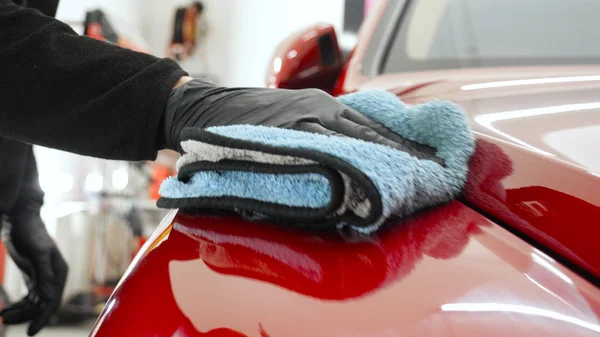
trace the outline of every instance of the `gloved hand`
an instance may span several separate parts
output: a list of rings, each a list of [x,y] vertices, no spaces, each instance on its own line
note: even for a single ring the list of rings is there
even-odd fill
[[[201,128],[240,124],[271,126],[323,134],[347,136],[385,145],[410,153],[418,157],[423,157],[423,154],[434,155],[436,150],[430,147],[412,142],[391,131],[384,126],[351,109],[323,91],[315,89],[294,90],[255,88],[229,88],[219,87],[204,81],[195,79],[174,89],[167,103],[164,122],[165,142],[168,148],[180,151],[180,133],[186,127],[197,127]]]
[[[5,324],[18,324],[30,322],[27,333],[30,337],[36,334],[47,325],[52,317],[59,310],[66,281],[68,268],[66,263],[53,240],[49,235],[38,213],[32,212],[24,212],[13,215],[8,219],[11,224],[10,232],[6,241],[7,248],[12,258],[23,273],[29,290],[27,296],[18,302],[9,306],[0,312]]]

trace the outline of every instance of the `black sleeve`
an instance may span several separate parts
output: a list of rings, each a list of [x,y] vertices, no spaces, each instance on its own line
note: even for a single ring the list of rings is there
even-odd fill
[[[12,207],[7,213],[12,220],[19,223],[23,220],[31,218],[40,218],[40,210],[43,204],[44,197],[44,193],[40,186],[37,166],[32,147],[33,146],[27,145],[24,149],[24,170],[23,174],[14,205]]]
[[[161,126],[165,104],[176,81],[186,73],[173,61],[135,52],[89,38],[79,36],[68,26],[37,11],[20,7],[8,0],[0,0],[0,128],[0,136],[86,155],[111,159],[138,160],[154,159],[164,140]]]
[[[6,214],[15,204],[18,199],[28,159],[28,148],[32,148],[30,145],[6,139],[0,138],[0,223],[2,214]]]
[[[36,9],[40,11],[45,15],[52,17],[55,17],[58,8],[59,0],[27,0],[26,3],[27,7]],[[16,0],[15,3],[20,4]],[[21,0],[22,4],[23,0]]]

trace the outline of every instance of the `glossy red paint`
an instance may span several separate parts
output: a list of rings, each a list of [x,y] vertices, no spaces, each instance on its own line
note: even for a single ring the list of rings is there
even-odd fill
[[[344,86],[347,81],[347,76],[349,69],[349,64],[350,63],[346,62],[341,71],[334,85],[333,89],[331,93],[333,96],[337,96],[348,93],[348,92],[344,90]],[[353,58],[354,51],[351,51],[348,56],[349,60]]]
[[[272,87],[292,89],[309,88],[317,88],[331,93],[343,66],[343,61],[333,26],[326,24],[317,24],[290,37],[281,43],[277,48],[269,64],[267,75],[267,86]],[[331,37],[331,59],[329,64],[324,64],[321,55],[323,51],[319,44],[319,39],[325,36]]]
[[[512,68],[438,71],[434,77],[433,72],[388,75],[365,81],[360,89],[380,88],[396,92],[408,103],[420,103],[434,98],[451,100],[462,106],[470,116],[477,138],[496,145],[500,154],[489,157],[501,162],[500,153],[509,162],[495,184],[503,187],[503,191],[490,196],[483,193],[473,194],[466,190],[465,196],[469,203],[500,220],[576,266],[596,281],[600,276],[600,255],[597,251],[596,237],[600,236],[600,227],[595,225],[600,211],[600,156],[594,145],[600,140],[600,67],[596,66],[576,67]],[[401,84],[419,88],[407,91]]]
[[[92,336],[424,336],[458,335],[463,336],[530,336],[543,334],[549,336],[593,336],[600,333],[600,295],[594,286],[459,202],[454,203],[424,212],[402,223],[395,223],[376,236],[365,238],[302,232],[259,223],[248,223],[236,218],[190,218],[180,215],[173,220],[173,225],[158,231],[111,298]]]

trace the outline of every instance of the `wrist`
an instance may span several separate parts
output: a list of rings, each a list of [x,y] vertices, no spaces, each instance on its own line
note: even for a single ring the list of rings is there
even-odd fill
[[[193,78],[189,76],[182,76],[174,86],[173,89],[175,89],[179,87],[192,80]]]
[[[165,109],[163,124],[163,129],[165,141],[165,147],[166,149],[178,151],[177,141],[174,130],[176,124],[177,124],[179,108],[185,92],[186,88],[185,84],[189,82],[188,77],[184,75],[173,88],[168,99]]]
[[[206,113],[208,112],[210,103],[209,97],[214,94],[222,94],[218,87],[211,83],[185,76],[179,81],[183,84],[174,87],[170,95],[165,108],[163,123],[165,144],[165,148],[181,152],[180,143],[180,133],[186,127],[197,127],[201,128],[205,126],[212,115]],[[214,106],[213,111],[219,108]]]

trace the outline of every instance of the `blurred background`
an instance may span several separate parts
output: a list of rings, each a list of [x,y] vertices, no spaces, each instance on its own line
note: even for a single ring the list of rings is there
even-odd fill
[[[340,48],[346,52],[353,48],[358,30],[365,15],[376,5],[377,0],[208,0],[196,1],[174,0],[61,0],[56,17],[71,26],[78,33],[153,55],[174,58],[194,77],[204,78],[224,86],[264,86],[271,55],[282,40],[303,28],[320,22],[332,24],[337,32]],[[42,331],[38,336],[88,336],[96,317],[137,251],[167,212],[156,208],[157,190],[162,180],[175,173],[174,165],[179,155],[172,152],[161,152],[156,162],[130,163],[103,160],[75,155],[36,146],[35,153],[37,158],[41,185],[45,193],[45,205],[42,211],[42,217],[68,263],[70,270],[61,313],[54,319],[53,326]],[[0,274],[4,291],[2,295],[7,302],[18,300],[27,293],[21,272],[3,251],[0,260]],[[26,326],[16,326],[3,331],[8,336],[25,336]]]

